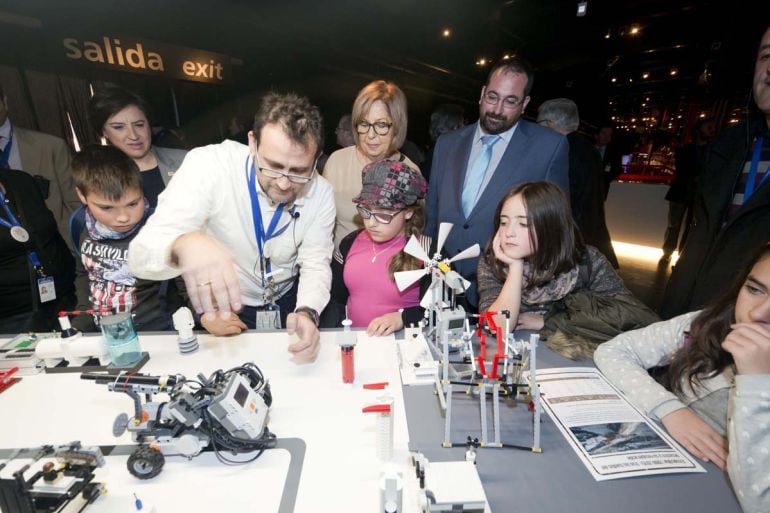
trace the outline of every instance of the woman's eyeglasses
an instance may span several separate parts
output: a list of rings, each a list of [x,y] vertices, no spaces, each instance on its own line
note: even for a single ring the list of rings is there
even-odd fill
[[[378,121],[374,123],[370,123],[365,121],[362,121],[356,124],[356,129],[359,135],[363,135],[367,134],[373,128],[375,133],[378,135],[383,136],[388,134],[392,126],[392,123],[382,121]]]

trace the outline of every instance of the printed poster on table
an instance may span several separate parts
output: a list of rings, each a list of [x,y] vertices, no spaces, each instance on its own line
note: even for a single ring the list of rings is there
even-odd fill
[[[704,473],[704,469],[661,428],[646,417],[627,400],[616,388],[611,385],[596,368],[574,368],[538,369],[537,376],[544,407],[583,463],[597,481],[601,481],[629,477],[675,473]]]

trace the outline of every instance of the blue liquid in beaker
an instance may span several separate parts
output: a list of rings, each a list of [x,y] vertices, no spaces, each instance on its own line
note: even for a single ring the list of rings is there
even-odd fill
[[[129,367],[141,359],[141,349],[132,319],[129,313],[120,313],[115,315],[103,316],[101,319],[101,329],[114,367]]]

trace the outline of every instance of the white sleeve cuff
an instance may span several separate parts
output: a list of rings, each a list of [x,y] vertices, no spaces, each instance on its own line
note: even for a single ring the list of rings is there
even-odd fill
[[[660,421],[664,417],[669,414],[673,412],[686,407],[686,405],[678,399],[673,398],[666,401],[651,409],[648,416]]]

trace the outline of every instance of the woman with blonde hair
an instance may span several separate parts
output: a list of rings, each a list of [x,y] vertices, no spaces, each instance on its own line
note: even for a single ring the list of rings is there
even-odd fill
[[[340,241],[348,234],[363,227],[352,200],[361,190],[362,169],[367,165],[382,160],[399,161],[418,171],[419,167],[399,151],[405,140],[407,131],[407,102],[403,91],[394,83],[382,80],[369,83],[361,90],[354,102],[351,115],[354,141],[355,145],[335,151],[329,158],[325,165],[323,175],[331,184],[334,190],[337,215],[335,230],[335,247],[339,246]]]

